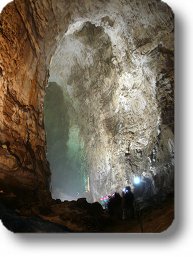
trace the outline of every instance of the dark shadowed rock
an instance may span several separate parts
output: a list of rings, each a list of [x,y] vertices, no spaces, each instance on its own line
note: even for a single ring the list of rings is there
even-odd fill
[[[7,208],[1,204],[0,205],[0,218],[7,229],[8,229],[13,232],[20,233],[56,233],[73,232],[64,226],[57,224],[44,220],[38,217],[26,217],[18,215],[15,211],[12,210]]]

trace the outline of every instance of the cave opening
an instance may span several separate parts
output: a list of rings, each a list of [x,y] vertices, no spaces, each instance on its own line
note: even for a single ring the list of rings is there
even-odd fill
[[[47,145],[47,158],[50,164],[51,174],[51,181],[50,190],[54,199],[69,200],[76,199],[83,196],[88,189],[88,176],[86,168],[84,145],[84,143],[80,136],[79,126],[78,128],[76,114],[71,103],[59,85],[50,82],[46,90],[44,105],[44,114]]]
[[[53,198],[66,199],[72,199],[82,197],[86,197],[88,201],[99,200],[99,198],[105,194],[112,193],[107,182],[108,172],[111,160],[105,151],[104,146],[106,140],[102,142],[101,137],[112,137],[111,129],[115,130],[109,126],[108,136],[105,127],[108,127],[108,120],[116,106],[112,106],[113,89],[114,87],[110,79],[116,80],[116,70],[111,62],[113,56],[112,45],[109,36],[105,33],[103,28],[89,22],[82,22],[69,29],[60,40],[51,59],[49,73],[50,75],[48,85],[45,91],[44,108],[44,119],[47,143],[47,158],[50,164],[51,172],[51,190]],[[102,187],[104,192],[99,192]]]
[[[47,158],[50,164],[51,172],[51,190],[53,198],[66,199],[73,199],[84,197],[91,201],[97,201],[102,197],[118,191],[121,195],[123,187],[130,186],[134,190],[134,180],[137,175],[151,182],[150,196],[162,191],[163,185],[155,183],[159,168],[159,175],[172,180],[173,168],[168,162],[172,156],[172,150],[169,145],[169,141],[173,141],[173,136],[169,128],[161,118],[161,113],[157,98],[158,91],[155,91],[155,80],[149,70],[149,60],[144,59],[142,67],[132,59],[132,66],[128,59],[128,44],[121,48],[115,36],[116,30],[106,17],[105,23],[107,27],[84,20],[76,22],[68,27],[64,34],[58,39],[55,50],[50,60],[48,85],[46,91],[44,108],[45,116],[45,124],[47,143]],[[160,70],[165,66],[169,57],[164,54],[163,59],[160,59]],[[155,163],[152,156],[155,150],[160,157]],[[145,67],[149,71],[143,76]],[[155,60],[156,56],[148,57]],[[170,191],[170,181],[167,185]],[[121,38],[120,44],[124,43]],[[170,77],[171,73],[166,75]]]

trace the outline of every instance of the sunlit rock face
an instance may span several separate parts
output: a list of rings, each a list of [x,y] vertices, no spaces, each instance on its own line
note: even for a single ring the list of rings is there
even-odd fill
[[[68,111],[68,115],[74,116],[61,126],[69,132],[61,135],[61,140],[67,135],[64,146],[68,142],[74,128],[79,139],[84,148],[85,157],[83,162],[80,158],[80,166],[84,164],[89,178],[89,188],[94,200],[98,200],[101,196],[121,190],[125,185],[133,185],[134,176],[140,176],[151,181],[151,193],[162,191],[168,192],[173,189],[174,121],[174,113],[173,32],[174,28],[173,14],[169,7],[160,1],[153,0],[117,1],[113,0],[103,1],[64,1],[33,1],[17,0],[5,9],[1,16],[1,43],[2,47],[1,56],[1,99],[0,109],[1,115],[1,138],[0,183],[9,185],[11,179],[17,188],[21,181],[27,188],[29,183],[34,191],[48,190],[49,184],[49,170],[46,159],[46,140],[44,128],[43,107],[45,89],[49,82],[60,88],[63,99],[60,103],[60,107],[68,105],[74,111]],[[57,98],[56,105],[60,102]]]

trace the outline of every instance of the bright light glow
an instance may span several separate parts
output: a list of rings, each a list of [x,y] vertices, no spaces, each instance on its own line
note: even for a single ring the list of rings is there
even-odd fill
[[[141,180],[140,181],[140,177],[134,177],[134,184],[139,184]]]
[[[126,194],[127,192],[128,194],[128,191],[125,187],[122,191]]]

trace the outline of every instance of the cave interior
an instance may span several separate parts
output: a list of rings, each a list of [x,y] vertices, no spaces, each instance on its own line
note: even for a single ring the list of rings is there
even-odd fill
[[[91,1],[85,0],[81,1],[43,0],[39,1],[15,0],[7,5],[0,14],[0,28],[1,55],[0,64],[0,188],[0,217],[7,228],[15,232],[162,232],[170,226],[174,218],[174,15],[169,6],[159,0]],[[115,192],[122,195],[123,189],[129,186],[133,192],[135,217],[126,221],[110,215],[104,204]]]

